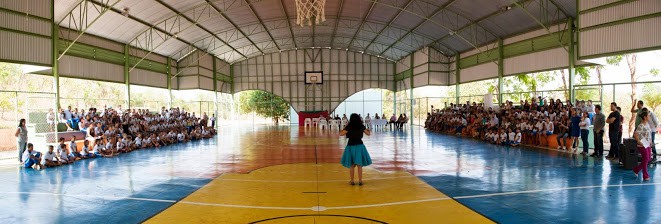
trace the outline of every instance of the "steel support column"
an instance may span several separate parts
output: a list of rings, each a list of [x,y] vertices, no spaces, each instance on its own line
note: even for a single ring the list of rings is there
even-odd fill
[[[214,113],[213,115],[214,117],[218,115],[218,105],[217,79],[217,70],[216,59],[214,55],[212,58],[213,80],[214,104]],[[217,123],[219,122],[215,122],[215,124],[213,128],[216,129],[217,127]]]
[[[231,64],[230,67],[230,75],[231,79],[230,92],[232,97],[231,110],[231,116],[232,120],[234,119],[236,114],[235,95],[235,88],[234,69],[234,64]]]
[[[53,20],[52,25],[52,40],[51,38],[52,44],[52,72],[54,81],[53,82],[53,88],[55,95],[55,112],[61,108],[60,102],[59,73],[59,64],[58,60],[59,52],[58,46],[59,34],[59,27]],[[56,118],[56,123],[59,123],[59,116],[55,116]]]
[[[393,114],[397,114],[397,82],[396,78],[397,76],[395,75],[393,79]],[[396,74],[397,73],[396,67],[396,63],[398,62],[394,62],[393,65],[393,72],[394,70]]]
[[[503,61],[504,61],[503,40],[504,39],[499,39],[498,42],[498,54],[499,52],[498,59],[498,100],[499,104],[503,104],[504,103],[503,98],[503,92],[504,94],[503,88],[503,84],[504,66]]]
[[[51,27],[52,25],[51,32],[51,44],[52,44],[51,48],[52,54],[51,56],[52,64],[53,86],[55,94],[54,107],[54,111],[58,111],[60,107],[60,102],[59,79],[59,71],[58,60],[59,52],[58,48],[59,40],[59,25],[55,21],[55,2],[51,0]],[[57,127],[56,125],[54,135],[54,140],[59,139]],[[60,123],[59,116],[55,116],[55,123],[58,124]]]
[[[568,69],[569,77],[569,97],[571,102],[574,103],[575,99],[574,87],[575,71],[575,54],[574,50],[575,48],[574,27],[574,19],[570,17],[568,21],[569,25],[568,27],[569,31],[570,39],[568,55],[569,57],[569,65]]]
[[[130,96],[130,75],[129,68],[130,64],[129,51],[129,45],[127,44],[125,45],[124,46],[124,76],[125,90],[126,92],[125,97],[126,101],[127,109],[131,109]]]
[[[460,59],[460,55],[459,52],[456,56],[455,63],[455,90],[456,104],[459,104],[460,98],[460,62],[459,64]]]
[[[172,102],[172,83],[171,64],[171,60],[172,59],[168,58],[166,64],[167,85],[168,95],[168,107],[171,108],[173,107]]]
[[[414,102],[413,86],[414,84],[413,74],[414,62],[414,58],[415,52],[412,52],[411,55],[410,63],[410,67],[411,71],[409,79],[410,79],[410,87],[409,85],[410,90],[409,94],[410,108],[409,122],[411,127],[413,126],[414,112],[413,106]]]

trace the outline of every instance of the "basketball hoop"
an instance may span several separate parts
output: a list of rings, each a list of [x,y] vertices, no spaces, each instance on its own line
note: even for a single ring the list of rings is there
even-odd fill
[[[296,0],[297,18],[296,24],[303,27],[306,22],[308,26],[312,26],[312,17],[316,18],[315,19],[315,25],[325,21],[325,12],[324,8],[326,0]]]

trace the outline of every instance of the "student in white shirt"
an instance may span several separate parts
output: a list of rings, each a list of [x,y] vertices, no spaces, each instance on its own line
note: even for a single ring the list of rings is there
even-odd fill
[[[514,139],[514,143],[513,141],[512,146],[519,146],[521,143],[522,137],[520,129],[517,129],[516,132]]]
[[[22,166],[25,168],[31,168],[38,169],[38,170],[42,168],[42,166],[40,163],[42,156],[40,152],[37,152],[33,150],[34,147],[32,143],[27,143],[26,148],[22,155],[23,162]]]
[[[102,142],[97,142],[93,148],[93,153],[95,157],[101,157],[104,156],[100,153],[105,150]]]
[[[185,137],[183,133],[184,132],[179,132],[181,133],[177,134],[177,139],[179,143],[181,143],[185,141]]]
[[[516,133],[513,130],[509,129],[508,130],[508,145],[513,145],[515,140]]]
[[[142,137],[142,134],[138,134],[138,135],[135,139],[134,143],[136,147],[136,149],[139,149],[144,148]]]
[[[68,160],[68,154],[66,149],[66,145],[64,143],[64,138],[60,138],[57,146],[56,153],[56,158],[63,164],[67,164],[71,162],[73,162]]]
[[[44,153],[44,154],[41,159],[41,165],[45,166],[46,167],[53,167],[61,165],[61,163],[57,160],[56,155],[53,149],[55,148],[51,145],[49,145],[48,148],[48,152]]]
[[[89,144],[90,142],[88,140],[84,140],[82,149],[81,150],[80,154],[82,158],[94,158],[95,156],[94,154],[90,153]]]
[[[504,145],[508,144],[507,143],[507,135],[505,131],[506,130],[501,129],[501,132],[499,136],[499,144]]]

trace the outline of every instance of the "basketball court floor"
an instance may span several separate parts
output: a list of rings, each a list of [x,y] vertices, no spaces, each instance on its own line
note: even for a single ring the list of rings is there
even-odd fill
[[[190,143],[138,151],[111,158],[83,160],[72,165],[39,171],[12,166],[0,168],[0,220],[5,223],[139,223],[364,223],[661,223],[661,187],[655,180],[660,178],[655,167],[651,169],[652,182],[644,182],[634,178],[632,171],[624,170],[606,160],[537,149],[500,147],[472,140],[428,132],[416,126],[402,131],[378,131],[364,140],[375,164],[365,169],[364,186],[349,186],[347,169],[338,164],[346,141],[333,133],[286,126],[244,127],[224,127],[217,138]]]

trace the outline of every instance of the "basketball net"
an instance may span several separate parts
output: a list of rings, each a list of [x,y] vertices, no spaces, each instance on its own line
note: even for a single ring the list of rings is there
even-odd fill
[[[325,12],[324,8],[326,0],[296,0],[297,18],[297,22],[296,20],[297,25],[303,26],[307,22],[307,26],[312,26],[312,17],[316,18],[315,19],[315,25],[325,21]]]

